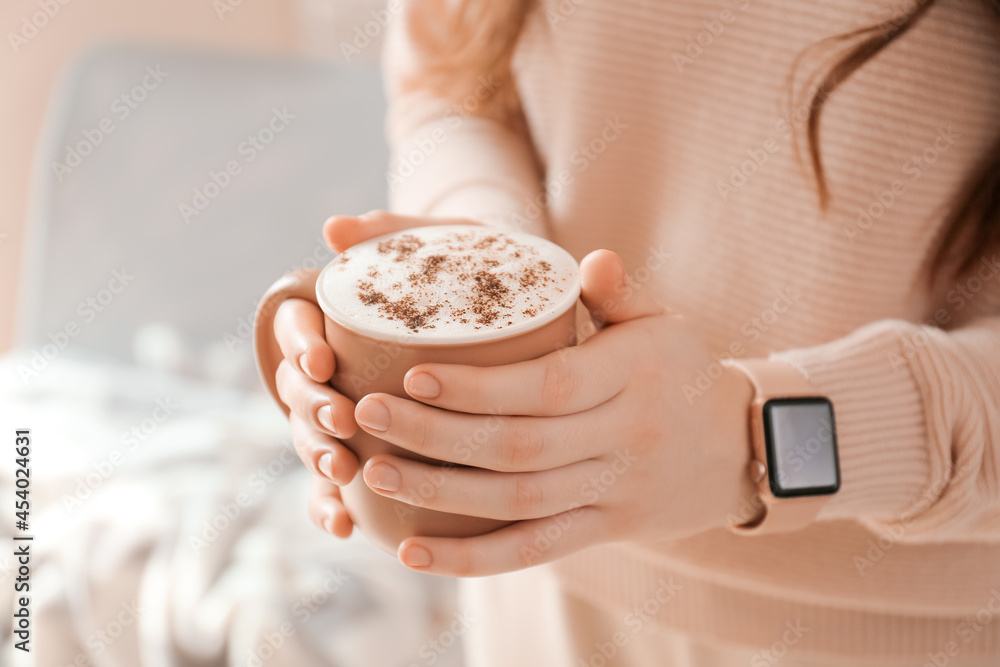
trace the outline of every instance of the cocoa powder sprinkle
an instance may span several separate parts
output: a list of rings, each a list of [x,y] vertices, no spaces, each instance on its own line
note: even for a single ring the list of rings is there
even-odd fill
[[[407,277],[411,284],[431,284],[436,282],[439,273],[446,264],[448,260],[447,255],[437,254],[424,258],[420,271],[412,273]]]
[[[405,234],[379,242],[376,248],[378,254],[410,271],[405,278],[377,288],[375,283],[383,274],[373,265],[367,272],[368,280],[358,280],[355,284],[357,297],[362,305],[375,308],[388,320],[399,322],[412,332],[435,328],[436,324],[460,323],[466,325],[475,322],[474,329],[512,327],[516,320],[511,318],[517,304],[521,304],[520,316],[531,318],[538,316],[548,299],[543,294],[552,288],[539,290],[541,286],[556,282],[552,265],[548,261],[537,259],[538,250],[501,233],[482,236],[476,233],[457,233],[439,241],[435,239],[426,241],[412,234]],[[518,269],[504,270],[504,263],[515,259]],[[445,294],[463,297],[455,306]],[[426,251],[442,250],[433,254],[420,253],[426,246]],[[394,271],[384,272],[392,280]]]
[[[395,252],[394,261],[399,262],[405,261],[408,257],[425,245],[424,241],[411,234],[405,234],[398,237],[385,240],[378,243],[377,250],[381,255],[385,255]]]

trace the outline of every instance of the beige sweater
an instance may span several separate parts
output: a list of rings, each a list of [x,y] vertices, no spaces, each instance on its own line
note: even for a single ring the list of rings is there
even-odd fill
[[[388,127],[395,155],[388,173],[394,209],[432,215],[462,215],[498,224],[526,224],[580,256],[600,247],[620,252],[635,279],[648,284],[665,303],[696,321],[718,356],[769,357],[793,362],[836,405],[843,485],[811,527],[795,534],[755,538],[714,531],[676,543],[615,545],[593,548],[543,569],[557,576],[561,590],[620,617],[672,578],[683,587],[655,616],[655,623],[689,634],[760,647],[774,644],[791,620],[810,628],[795,648],[821,654],[925,656],[956,645],[964,657],[1000,651],[1000,253],[983,255],[974,274],[928,290],[924,276],[942,223],[942,210],[968,169],[1000,132],[1000,42],[984,3],[942,0],[915,29],[861,69],[834,94],[823,117],[821,145],[833,198],[829,212],[820,213],[812,176],[798,165],[792,136],[802,131],[807,107],[789,103],[789,73],[796,54],[823,38],[891,18],[913,3],[770,0],[541,0],[521,36],[513,62],[528,133],[464,113],[462,101],[434,99],[427,91],[398,93],[400,73],[419,71],[402,18],[395,21],[386,54],[391,110]],[[531,619],[560,630],[560,619]]]

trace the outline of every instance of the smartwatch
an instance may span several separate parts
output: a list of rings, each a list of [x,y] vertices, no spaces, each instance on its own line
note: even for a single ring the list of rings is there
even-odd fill
[[[805,527],[814,520],[827,499],[840,488],[840,472],[833,404],[828,398],[818,395],[802,374],[789,364],[761,359],[731,360],[722,362],[747,376],[754,388],[755,396],[750,407],[749,428],[752,451],[749,473],[758,490],[752,504],[758,511],[753,515],[733,522],[730,529],[739,534],[769,534],[794,531]]]

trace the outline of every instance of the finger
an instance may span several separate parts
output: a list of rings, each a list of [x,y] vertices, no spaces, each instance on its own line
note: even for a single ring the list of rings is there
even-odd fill
[[[400,215],[381,210],[375,210],[359,216],[334,215],[325,222],[323,230],[324,237],[329,246],[336,252],[342,252],[356,244],[382,235],[415,227],[454,224],[478,224],[473,221],[457,218],[442,218],[420,217]]]
[[[552,470],[521,473],[504,473],[465,467],[446,467],[418,462],[387,455],[377,455],[366,463],[363,474],[366,484],[375,492],[413,506],[457,514],[502,520],[520,520],[540,518],[555,515],[576,507],[587,506],[601,495],[593,491],[600,475],[608,467],[597,461],[584,461]]]
[[[340,485],[350,484],[359,469],[359,463],[355,454],[339,440],[321,431],[316,430],[293,413],[290,418],[293,441],[296,452],[301,460],[312,473],[326,478],[330,481]]]
[[[597,322],[616,323],[653,315],[663,314],[666,310],[653,297],[650,292],[637,283],[626,273],[623,262],[617,254],[608,250],[597,250],[587,255],[581,262],[580,268],[581,288],[581,299]]]
[[[359,401],[355,414],[356,421],[365,431],[400,447],[429,458],[504,472],[526,472],[550,469],[605,454],[620,435],[622,428],[617,414],[620,408],[619,404],[607,403],[599,408],[572,416],[546,418],[474,415],[443,410],[386,394],[370,394]]]
[[[324,315],[317,305],[306,300],[293,298],[283,301],[275,314],[274,327],[275,336],[284,358],[296,368],[317,382],[327,382],[332,376],[335,364],[333,351],[325,340],[324,331]]]
[[[593,507],[584,507],[546,518],[518,522],[482,536],[467,538],[445,538],[413,537],[403,540],[396,554],[401,562],[412,569],[436,575],[463,577],[487,576],[526,568],[555,560],[605,540],[605,514]]]
[[[346,439],[354,435],[357,429],[357,425],[354,419],[354,403],[327,385],[315,382],[293,368],[286,358],[279,364],[276,374],[276,384],[279,397],[296,415],[313,429],[324,431],[340,439]]]
[[[411,368],[404,378],[404,387],[409,395],[425,403],[454,411],[482,414],[496,413],[512,415],[551,416],[567,415],[590,409],[612,399],[626,386],[633,365],[632,348],[620,345],[620,341],[606,340],[596,335],[582,345],[564,348],[537,359],[502,366],[484,367],[443,364],[423,364]]]
[[[341,538],[348,538],[353,531],[353,522],[342,501],[341,494],[339,487],[321,477],[310,477],[308,514],[312,522],[320,529]]]

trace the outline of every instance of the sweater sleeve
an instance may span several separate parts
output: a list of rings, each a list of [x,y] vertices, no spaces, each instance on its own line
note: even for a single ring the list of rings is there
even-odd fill
[[[405,8],[389,28],[383,53],[383,69],[389,106],[386,127],[390,148],[390,163],[386,174],[390,208],[401,213],[440,217],[462,217],[546,236],[547,230],[541,182],[541,171],[518,104],[513,113],[493,111],[487,100],[495,95],[501,83],[490,74],[479,77],[477,87],[464,99],[445,99],[431,90],[421,72],[421,58],[411,33],[415,28]]]
[[[817,347],[785,351],[771,356],[772,363],[789,363],[800,370],[820,394],[828,396],[834,404],[842,479],[841,488],[826,504],[818,520],[855,519],[902,542],[949,541],[1000,542],[1000,316],[979,315],[951,330],[894,320],[877,321],[843,338]],[[1000,285],[1000,263],[989,270]]]

